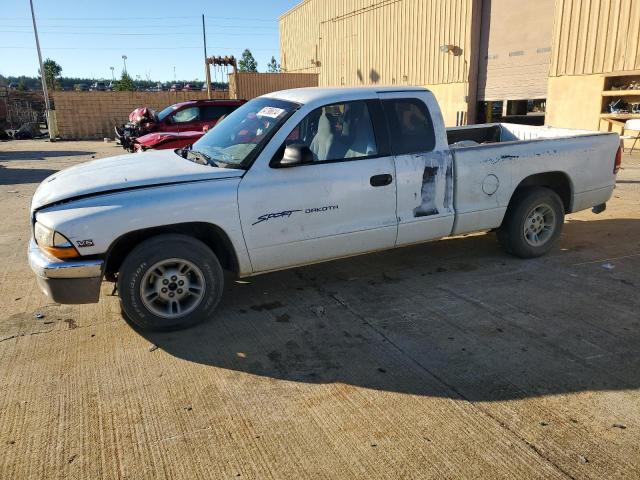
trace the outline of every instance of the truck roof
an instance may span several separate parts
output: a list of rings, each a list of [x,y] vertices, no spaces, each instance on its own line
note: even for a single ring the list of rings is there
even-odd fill
[[[213,105],[211,104],[230,105],[240,105],[246,102],[246,100],[238,99],[194,99],[180,102],[173,104],[174,107],[179,108],[186,105],[201,105],[206,104]]]
[[[390,86],[345,87],[309,87],[277,91],[264,95],[264,97],[275,98],[281,99],[303,104],[311,103],[320,100],[324,102],[336,102],[348,100],[356,100],[360,98],[370,98],[373,94],[393,92],[427,92],[428,90],[422,87],[414,86],[405,86],[394,85]]]

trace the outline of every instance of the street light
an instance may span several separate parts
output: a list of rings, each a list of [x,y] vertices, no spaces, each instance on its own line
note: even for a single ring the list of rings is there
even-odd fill
[[[127,73],[127,68],[126,63],[127,57],[126,55],[122,55],[122,57],[124,65],[124,73]]]
[[[110,66],[110,69],[112,73],[112,79],[115,81],[114,67],[112,66]]]

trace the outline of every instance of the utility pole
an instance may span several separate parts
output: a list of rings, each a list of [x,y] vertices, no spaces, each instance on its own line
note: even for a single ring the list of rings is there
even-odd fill
[[[211,79],[209,65],[207,62],[206,36],[205,21],[205,17],[202,13],[202,19],[203,41],[204,50],[205,72],[205,78],[207,89],[207,98],[210,99],[212,98],[211,91]]]
[[[55,140],[56,134],[57,133],[56,128],[55,114],[51,112],[50,104],[49,100],[44,68],[42,60],[41,52],[37,30],[33,4],[33,0],[30,0],[30,6],[35,38],[40,69],[41,79],[44,97],[46,111],[45,112],[50,140]]]

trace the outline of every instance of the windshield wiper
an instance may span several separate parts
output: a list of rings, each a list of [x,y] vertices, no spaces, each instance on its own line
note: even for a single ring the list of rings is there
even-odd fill
[[[224,152],[222,148],[218,147],[214,147],[212,148],[217,151],[213,153],[222,155],[222,158],[218,158],[216,157],[212,159],[216,162],[218,167],[222,168],[241,169],[245,169],[237,163],[232,156]]]
[[[202,152],[197,150],[193,150],[192,147],[188,147],[181,150],[180,153],[183,158],[194,161],[196,163],[203,165],[218,166],[211,157],[206,154]]]

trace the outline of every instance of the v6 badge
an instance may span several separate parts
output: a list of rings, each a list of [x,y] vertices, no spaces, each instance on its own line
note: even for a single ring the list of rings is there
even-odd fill
[[[82,248],[87,247],[93,247],[94,245],[94,243],[92,239],[88,239],[84,240],[80,240],[76,242],[78,247]]]

